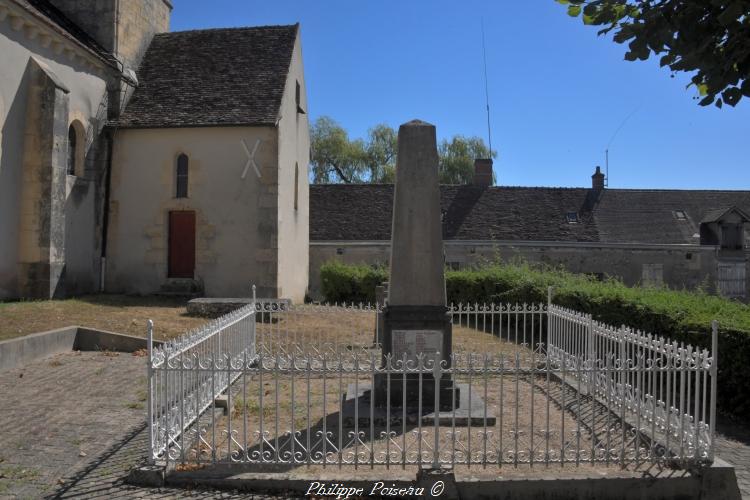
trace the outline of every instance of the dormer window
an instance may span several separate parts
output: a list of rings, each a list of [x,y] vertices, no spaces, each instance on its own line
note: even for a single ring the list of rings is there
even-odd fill
[[[677,220],[687,220],[687,216],[685,211],[679,210],[677,210],[673,212],[674,216]]]
[[[700,225],[700,243],[703,245],[714,245],[718,246],[723,250],[742,250],[744,246],[744,229],[746,224],[750,223],[750,217],[743,211],[736,207],[725,208],[709,211],[704,217]]]
[[[721,224],[721,248],[729,250],[741,250],[743,247],[743,224]]]
[[[566,217],[567,223],[572,224],[578,223],[579,221],[578,213],[576,212],[567,212]]]

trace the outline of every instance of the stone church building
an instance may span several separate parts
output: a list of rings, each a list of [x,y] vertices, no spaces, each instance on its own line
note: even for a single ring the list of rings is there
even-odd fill
[[[353,263],[388,264],[393,185],[308,185],[309,127],[299,25],[169,32],[172,0],[0,0],[0,298],[47,298],[105,291],[123,293],[193,293],[211,296],[247,296],[255,283],[260,296],[303,300],[306,293],[320,299],[319,268],[330,258]],[[572,271],[622,278],[626,282],[694,288],[702,285],[725,296],[747,299],[750,191],[625,190],[605,188],[604,175],[597,169],[588,188],[492,187],[491,165],[479,160],[473,185],[441,187],[446,264],[459,269],[498,257],[561,265]]]
[[[0,298],[47,298],[102,291],[131,293],[200,292],[214,296],[248,295],[250,284],[257,284],[261,296],[283,296],[301,302],[308,286],[308,199],[309,127],[299,25],[169,32],[171,0],[0,0],[0,199]]]

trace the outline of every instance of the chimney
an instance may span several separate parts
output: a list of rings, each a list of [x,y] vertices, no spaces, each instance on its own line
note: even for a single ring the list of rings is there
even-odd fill
[[[604,189],[605,185],[605,174],[601,173],[600,166],[597,166],[595,172],[592,176],[592,189],[596,191],[600,191]]]
[[[484,188],[491,186],[493,178],[493,160],[491,159],[475,159],[474,164],[474,170],[475,168],[473,183],[476,186]]]

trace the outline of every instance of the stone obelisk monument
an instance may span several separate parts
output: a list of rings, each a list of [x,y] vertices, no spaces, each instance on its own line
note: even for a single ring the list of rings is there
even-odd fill
[[[391,239],[391,258],[388,300],[383,312],[384,325],[382,350],[384,359],[390,354],[394,363],[405,358],[415,364],[420,353],[429,367],[437,355],[449,367],[452,348],[452,327],[446,301],[437,147],[435,126],[418,120],[414,120],[400,126],[398,136],[398,150]],[[422,393],[423,407],[434,407],[435,383],[430,373],[422,373]],[[439,383],[441,409],[451,408],[455,389],[451,380],[444,376]],[[407,378],[406,401],[416,406],[419,395],[418,374],[409,374]],[[403,382],[400,375],[391,375],[391,405],[399,405],[403,400]],[[384,406],[386,399],[385,380],[379,380],[376,386],[376,401]],[[460,400],[455,393],[455,402]]]

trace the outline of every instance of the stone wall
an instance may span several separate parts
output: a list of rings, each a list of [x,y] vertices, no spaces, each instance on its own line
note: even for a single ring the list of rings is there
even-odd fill
[[[168,31],[172,5],[170,0],[50,0],[54,5],[95,39],[104,49],[119,56],[128,68],[137,68],[154,34]]]
[[[453,268],[463,268],[489,261],[522,259],[531,262],[539,262],[556,266],[560,265],[572,272],[620,277],[628,286],[643,283],[646,278],[661,276],[661,283],[672,288],[694,288],[705,283],[709,285],[709,290],[713,291],[717,274],[717,255],[715,247],[692,245],[582,244],[576,243],[494,242],[470,242],[450,241],[445,244],[446,265]],[[351,264],[389,264],[390,242],[310,242],[310,295],[316,299],[322,298],[320,287],[320,266],[331,259]]]
[[[0,51],[3,55],[3,70],[0,74],[0,96],[4,109],[0,116],[0,237],[0,298],[51,296],[55,294],[94,292],[98,283],[101,210],[103,160],[97,153],[101,138],[101,128],[107,113],[106,87],[114,71],[89,51],[12,2],[0,0]],[[65,172],[68,128],[73,119],[79,123],[85,137],[81,141],[84,168],[73,177]],[[65,87],[67,99],[40,94],[37,66],[46,79],[60,93]],[[64,273],[65,281],[53,277]],[[49,283],[50,275],[57,284]]]
[[[206,128],[154,129],[122,129],[117,132],[113,156],[106,282],[106,291],[147,294],[157,292],[167,282],[169,214],[171,210],[188,210],[196,213],[196,256],[195,279],[202,282],[206,296],[249,297],[251,284],[257,284],[259,297],[276,297],[278,293],[277,274],[277,221],[276,216],[278,177],[276,128],[270,127],[211,127]],[[176,157],[182,153],[188,155],[188,198],[175,198],[175,179]],[[251,149],[260,140],[255,159],[261,174],[259,178],[251,165],[245,173],[247,158],[241,140]]]
[[[299,33],[293,51],[280,111],[281,118],[279,125],[278,197],[274,200],[269,199],[268,203],[274,205],[273,210],[277,210],[278,226],[278,237],[275,243],[278,247],[277,271],[278,275],[278,296],[289,298],[296,302],[302,302],[308,285],[309,221],[309,190],[308,169],[310,148],[307,98],[306,94],[300,37]],[[300,84],[300,110],[296,102],[296,84]]]
[[[69,90],[45,64],[31,57],[27,70],[29,82],[23,160],[19,233],[19,294],[24,297],[43,298],[59,298],[65,295],[64,275],[65,271],[65,220],[67,135],[68,129],[68,98]]]
[[[50,2],[87,33],[105,49],[110,52],[115,52],[115,24],[117,0],[50,0]]]
[[[172,6],[170,0],[120,0],[118,4],[119,10],[117,18],[117,30],[116,35],[118,56],[122,58],[125,63],[126,67],[138,68],[151,40],[155,34],[169,31]]]

